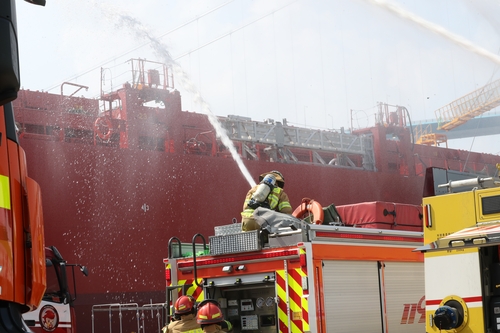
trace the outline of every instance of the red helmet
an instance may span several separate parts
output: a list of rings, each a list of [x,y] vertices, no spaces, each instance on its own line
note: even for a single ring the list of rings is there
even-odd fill
[[[188,314],[192,312],[194,308],[195,304],[195,299],[191,296],[186,296],[184,295],[179,297],[176,301],[174,306],[175,314],[178,315]]]
[[[207,325],[219,323],[224,320],[223,315],[219,307],[216,302],[205,302],[205,304],[199,304],[202,306],[198,309],[197,318],[197,323],[201,325]]]

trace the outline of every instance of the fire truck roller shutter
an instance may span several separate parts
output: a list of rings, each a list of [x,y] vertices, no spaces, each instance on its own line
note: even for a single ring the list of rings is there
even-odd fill
[[[381,331],[381,312],[379,278],[379,270],[375,261],[338,261],[328,260],[323,262],[324,302],[326,325],[327,332],[368,332]]]
[[[390,332],[418,333],[425,332],[425,305],[424,266],[423,262],[384,262],[384,269],[385,307],[387,315],[387,321]]]
[[[337,261],[329,260],[323,262],[323,281],[327,281],[324,286],[324,300],[327,331],[351,332],[370,332],[385,327],[389,333],[420,333],[425,331],[425,313],[423,273],[423,263],[401,262],[387,262],[380,264],[375,261]],[[356,323],[354,331],[353,326],[354,321]]]

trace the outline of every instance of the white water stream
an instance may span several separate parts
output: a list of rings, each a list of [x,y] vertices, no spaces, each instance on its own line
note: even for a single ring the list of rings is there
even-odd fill
[[[497,55],[485,49],[474,44],[465,38],[450,32],[441,26],[428,21],[417,15],[412,13],[393,3],[390,3],[385,0],[367,0],[370,2],[377,5],[386,10],[402,18],[415,23],[424,28],[432,32],[440,35],[451,41],[457,45],[476,54],[484,57],[500,65],[500,56]]]
[[[121,13],[115,9],[111,10],[106,8],[100,4],[96,3],[103,11],[107,15],[117,20],[119,25],[123,26],[130,30],[139,39],[147,41],[154,52],[166,64],[172,66],[173,71],[176,83],[181,85],[186,90],[193,94],[195,102],[199,104],[202,110],[207,116],[211,124],[214,128],[217,136],[228,150],[230,151],[231,155],[238,167],[250,186],[254,186],[255,182],[242,160],[231,140],[228,136],[226,132],[222,127],[216,116],[211,110],[209,104],[204,100],[199,91],[186,73],[175,61],[170,54],[166,46],[153,36],[149,29],[135,18],[125,13]]]

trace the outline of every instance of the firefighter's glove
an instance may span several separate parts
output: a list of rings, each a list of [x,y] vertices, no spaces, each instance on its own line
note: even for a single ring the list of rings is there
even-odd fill
[[[225,320],[220,323],[219,324],[224,332],[231,332],[233,329],[233,327],[230,321]]]

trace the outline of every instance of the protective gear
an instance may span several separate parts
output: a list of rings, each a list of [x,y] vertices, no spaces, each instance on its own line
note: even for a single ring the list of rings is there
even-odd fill
[[[217,324],[223,321],[224,319],[223,315],[217,302],[212,300],[206,300],[201,303],[197,313],[197,323],[201,325],[206,325]]]
[[[277,184],[280,188],[284,188],[285,183],[285,179],[281,173],[282,172],[280,172],[276,170],[272,170],[272,171],[265,173],[261,174],[259,177],[259,182],[261,182],[268,174],[272,174],[275,176]]]
[[[253,187],[247,193],[243,207],[241,225],[242,231],[251,231],[260,229],[260,225],[258,224],[253,216],[255,209],[259,207],[267,208],[285,214],[292,214],[293,210],[290,204],[288,196],[283,189],[285,180],[282,174],[278,170],[273,170],[259,176],[261,183]],[[256,202],[255,193],[259,190],[263,192],[269,190],[266,198],[261,202]],[[272,187],[271,185],[272,181],[268,181],[274,177],[276,186]],[[266,176],[269,179],[266,181]]]
[[[194,333],[201,333],[203,332],[199,325],[196,321],[196,317],[193,313],[183,315],[179,320],[171,322],[164,328],[163,333],[187,333],[185,332]]]
[[[269,205],[266,200],[270,192],[275,188],[276,181],[276,177],[273,173],[269,173],[263,178],[253,194],[248,204],[249,208],[255,209],[258,207],[262,207],[269,208]]]
[[[175,303],[174,307],[175,315],[182,315],[192,313],[194,313],[195,303],[196,302],[194,298],[193,297],[188,295],[188,296],[183,295],[178,298]]]

